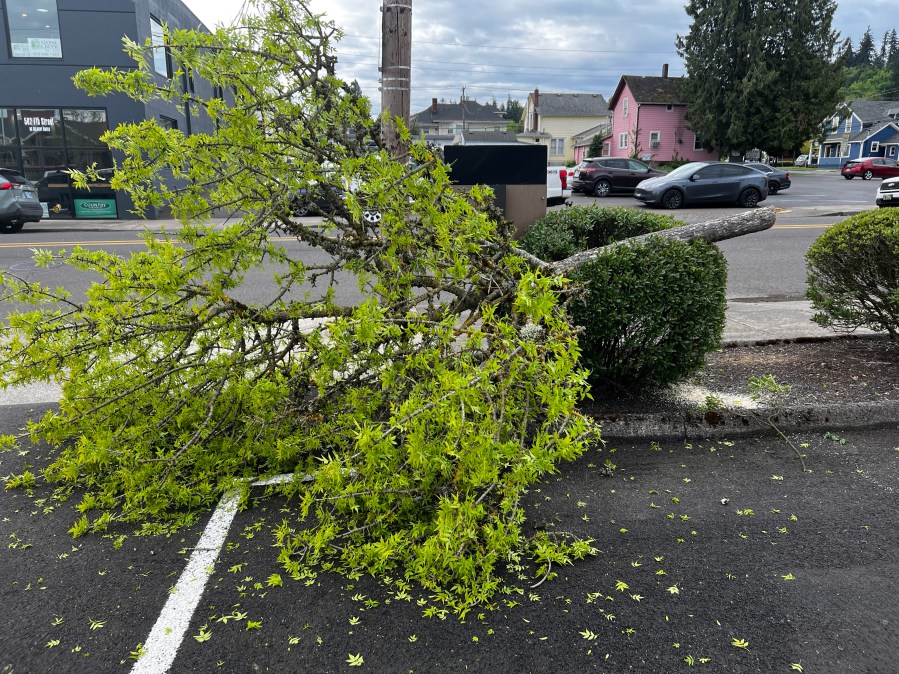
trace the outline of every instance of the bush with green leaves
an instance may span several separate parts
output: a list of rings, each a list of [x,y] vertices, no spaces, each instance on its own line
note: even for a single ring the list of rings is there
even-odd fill
[[[611,391],[630,392],[664,386],[684,379],[702,367],[706,353],[719,347],[725,319],[726,260],[715,246],[700,240],[689,243],[651,238],[647,242],[619,245],[577,269],[571,278],[585,287],[569,305],[572,320],[583,329],[579,337],[584,365],[590,370],[591,383]],[[544,259],[562,259],[579,251],[682,224],[666,216],[625,208],[598,208],[593,206],[555,211],[534,225],[521,242],[524,248]]]
[[[600,207],[592,205],[571,207],[549,212],[545,217],[534,223],[521,240],[521,247],[541,259],[548,261],[562,260],[578,252],[606,245],[613,242],[640,235],[671,228],[683,224],[671,217],[640,210],[620,207]]]
[[[899,340],[899,208],[882,208],[852,216],[828,229],[816,239],[806,254],[807,270],[807,296],[817,312],[812,319],[821,326],[850,332],[860,327],[887,332],[893,340]]]
[[[573,275],[573,279],[586,285],[586,292],[574,299],[569,308],[573,321],[583,329],[580,338],[583,365],[590,370],[590,381],[600,386],[630,393],[649,388],[661,387],[681,381],[702,368],[707,353],[719,348],[725,321],[727,262],[717,247],[704,241],[684,242],[650,238],[646,243],[620,246],[584,265]]]

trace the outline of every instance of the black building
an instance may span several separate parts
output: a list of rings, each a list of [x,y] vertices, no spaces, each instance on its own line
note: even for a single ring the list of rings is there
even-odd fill
[[[60,170],[68,168],[82,169],[94,163],[101,168],[113,167],[113,153],[98,139],[103,132],[122,123],[154,118],[166,127],[179,129],[186,133],[213,132],[212,122],[198,109],[157,100],[144,104],[118,94],[104,98],[92,97],[75,88],[71,78],[80,70],[91,67],[130,69],[135,65],[121,50],[124,35],[141,44],[151,38],[157,45],[163,42],[162,24],[172,29],[207,29],[180,0],[0,0],[0,34],[4,42],[0,47],[0,166],[18,169],[41,188],[41,200],[48,203],[50,217],[130,217],[131,200],[124,194],[114,194],[100,183],[89,193],[73,190]],[[164,48],[153,52],[151,68],[162,81],[176,70]],[[207,82],[181,74],[181,86],[205,99],[216,93]]]

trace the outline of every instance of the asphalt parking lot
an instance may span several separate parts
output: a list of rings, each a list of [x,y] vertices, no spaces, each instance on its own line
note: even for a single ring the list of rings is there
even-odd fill
[[[348,671],[352,665],[380,672],[443,672],[676,671],[688,657],[713,663],[715,672],[775,672],[800,662],[808,672],[890,672],[899,643],[899,534],[894,526],[899,478],[899,428],[801,437],[812,473],[802,474],[789,448],[773,438],[658,443],[640,439],[610,444],[599,454],[586,456],[531,492],[531,520],[536,527],[556,527],[594,538],[599,555],[563,570],[559,578],[534,588],[518,582],[522,594],[501,595],[494,607],[475,611],[462,623],[423,594],[324,572],[298,581],[287,578],[276,562],[269,529],[291,513],[291,504],[256,489],[253,509],[237,513],[202,572],[184,580],[190,561],[211,551],[200,539],[209,522],[168,537],[136,537],[125,527],[73,540],[67,531],[77,516],[70,503],[56,503],[47,487],[0,492],[4,548],[0,570],[7,626],[0,637],[0,672]],[[44,465],[52,452],[37,445],[0,456],[3,475]],[[14,432],[26,415],[49,409],[49,405],[1,407],[0,433]],[[159,625],[160,618],[173,603],[177,607],[172,624]],[[611,478],[598,470],[607,458],[617,465]],[[628,583],[630,595],[615,589],[619,580]],[[731,645],[736,638],[747,640],[748,650]]]

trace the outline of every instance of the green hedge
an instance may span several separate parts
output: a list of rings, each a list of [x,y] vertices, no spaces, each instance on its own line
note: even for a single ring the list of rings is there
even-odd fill
[[[860,327],[888,332],[892,340],[899,340],[899,208],[884,208],[855,215],[829,228],[815,241],[806,254],[807,268],[807,295],[817,312],[813,319],[818,325],[848,332]]]
[[[679,382],[702,368],[707,353],[719,347],[725,319],[726,260],[716,247],[703,241],[689,243],[652,238],[645,244],[620,246],[581,267],[570,276],[584,287],[569,305],[572,321],[584,329],[579,339],[584,363],[591,373],[591,383],[607,391],[630,393]],[[557,211],[535,225],[521,243],[530,252],[546,260],[559,260],[579,251],[682,224],[669,217],[631,209],[586,207]]]
[[[601,246],[630,237],[670,228],[684,224],[672,217],[623,207],[601,208],[597,206],[576,206],[547,213],[546,217],[536,222],[521,240],[521,247],[545,261],[557,261],[567,258],[577,252]]]

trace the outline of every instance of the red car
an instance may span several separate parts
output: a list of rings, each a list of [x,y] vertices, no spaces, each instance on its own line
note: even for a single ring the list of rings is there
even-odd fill
[[[899,176],[899,164],[896,160],[882,157],[870,157],[849,161],[841,168],[841,173],[843,177],[849,180],[856,176],[861,176],[863,180],[869,180],[873,177],[877,177],[884,178],[888,177]]]

